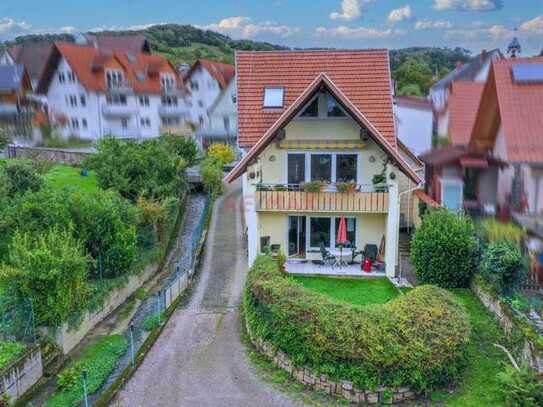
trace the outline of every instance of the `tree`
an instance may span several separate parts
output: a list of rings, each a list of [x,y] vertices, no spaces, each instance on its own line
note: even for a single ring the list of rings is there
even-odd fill
[[[236,156],[234,151],[230,145],[222,143],[213,143],[208,149],[208,157],[212,158],[217,160],[223,165],[230,163],[235,160]]]
[[[424,217],[421,225],[417,230],[412,240],[411,251],[411,257],[415,270],[418,283],[423,284],[434,284],[444,288],[451,288],[468,287],[479,262],[478,249],[474,226],[470,218],[461,214],[455,214],[444,209],[430,211]]]
[[[23,194],[29,191],[35,192],[42,188],[44,181],[36,169],[30,161],[16,160],[18,161],[10,161],[0,168],[0,182],[5,185],[6,194],[10,197]]]
[[[4,150],[7,147],[11,141],[7,128],[4,126],[0,126],[0,151]]]
[[[53,228],[44,234],[37,236],[31,233],[16,233],[10,247],[9,259],[7,264],[0,266],[0,288],[5,294],[22,301],[29,298],[32,302],[38,324],[42,325],[57,326],[66,320],[72,312],[84,309],[88,299],[89,289],[86,282],[89,257],[85,255],[82,243],[73,238],[71,231]]]
[[[422,97],[423,95],[422,91],[421,91],[419,86],[420,85],[412,83],[414,84],[409,84],[405,85],[398,89],[398,95],[401,96],[411,96]]]
[[[504,239],[500,239],[489,244],[483,256],[481,264],[481,271],[486,280],[493,284],[502,295],[511,295],[521,284],[524,278],[525,268],[525,263],[521,251],[515,243]]]
[[[409,58],[406,62],[401,65],[393,72],[393,76],[397,83],[398,89],[401,89],[406,86],[414,84],[418,86],[423,95],[427,95],[430,87],[433,82],[433,74],[431,69],[428,64],[417,58]]]

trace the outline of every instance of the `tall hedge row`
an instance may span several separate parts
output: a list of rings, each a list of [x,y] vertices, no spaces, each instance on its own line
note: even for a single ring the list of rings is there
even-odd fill
[[[447,291],[433,286],[422,286],[386,304],[363,307],[337,302],[327,296],[307,290],[301,285],[279,273],[276,262],[262,255],[256,261],[249,275],[244,295],[244,306],[248,323],[252,332],[271,343],[290,357],[295,364],[307,366],[320,373],[328,374],[332,377],[350,380],[359,388],[374,388],[380,385],[409,386],[415,389],[425,390],[456,380],[464,363],[465,348],[469,340],[470,326],[466,312]]]

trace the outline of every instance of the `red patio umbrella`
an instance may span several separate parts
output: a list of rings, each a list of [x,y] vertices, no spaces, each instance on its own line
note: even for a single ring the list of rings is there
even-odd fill
[[[340,217],[339,225],[336,238],[336,244],[340,244],[340,258],[341,256],[340,262],[343,263],[342,251],[343,247],[347,242],[347,230],[346,221],[344,217]]]

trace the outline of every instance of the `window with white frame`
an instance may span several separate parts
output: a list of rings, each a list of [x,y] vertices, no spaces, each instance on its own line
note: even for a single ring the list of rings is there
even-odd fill
[[[341,217],[337,216],[338,217],[309,217],[308,223],[309,241],[309,248],[312,250],[318,250],[323,244],[324,247],[329,249],[338,248],[339,246],[336,242],[336,235],[339,228]],[[347,241],[352,245],[356,247],[357,246],[356,237],[356,218],[345,217],[347,233]]]
[[[126,95],[120,94],[114,94],[112,95],[108,95],[106,99],[107,103],[111,105],[120,105],[122,106],[127,105],[127,99]]]
[[[191,80],[190,83],[190,87],[192,91],[198,91],[199,89],[199,83],[197,81],[193,80]]]
[[[461,210],[463,206],[463,181],[459,179],[441,179],[441,201],[444,207],[448,209],[453,212],[457,212]]]
[[[147,117],[143,117],[139,119],[141,120],[140,121],[141,127],[145,128],[149,128],[150,126],[150,119]]]
[[[145,95],[141,96],[140,95],[139,100],[140,106],[144,107],[148,107],[150,105],[150,101],[149,96]]]
[[[347,117],[344,111],[339,105],[335,99],[332,95],[325,93],[327,94],[319,94],[312,99],[306,106],[302,111],[299,116],[301,118],[319,118],[323,119],[328,118],[343,118]],[[326,107],[326,110],[323,109]]]
[[[75,95],[70,95],[69,98],[69,105],[72,107],[77,107],[77,96]]]
[[[124,118],[122,119],[121,120],[121,125],[122,129],[127,129],[128,127],[128,120]]]
[[[68,71],[67,73],[68,81],[74,83],[76,82],[76,78],[75,75],[72,71]]]
[[[58,77],[59,83],[65,83],[66,80],[65,75],[63,72],[59,72]]]
[[[327,183],[356,183],[358,179],[358,162],[359,158],[357,153],[339,152],[293,152],[288,154],[287,161],[287,182],[295,184],[312,181],[321,181]]]
[[[82,127],[85,129],[89,128],[88,127],[88,123],[86,118],[83,118],[82,121]]]
[[[177,96],[164,96],[161,98],[163,106],[174,107],[178,106],[178,100]]]
[[[71,121],[71,125],[73,129],[79,129],[79,120],[76,118],[72,118]]]
[[[108,88],[110,88],[118,86],[122,83],[123,79],[123,75],[121,71],[117,70],[108,70],[106,73],[106,77]]]
[[[268,108],[279,108],[283,107],[284,99],[284,88],[278,87],[268,87],[264,89],[264,94],[263,107]]]
[[[163,117],[162,120],[162,125],[165,126],[176,126],[180,125],[180,118],[176,117]]]
[[[80,102],[82,107],[85,107],[86,105],[86,96],[84,95],[80,95]]]
[[[174,89],[176,83],[174,75],[170,74],[161,74],[161,85],[162,89],[169,90]]]

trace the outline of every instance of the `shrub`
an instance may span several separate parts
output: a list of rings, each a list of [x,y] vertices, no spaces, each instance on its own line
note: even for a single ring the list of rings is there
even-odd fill
[[[88,297],[89,290],[86,282],[89,259],[85,254],[81,242],[74,239],[71,232],[57,229],[52,229],[42,235],[16,232],[10,247],[8,264],[0,267],[0,289],[17,299],[22,300],[31,299],[38,325],[58,326],[73,312],[84,308]]]
[[[120,140],[112,138],[103,138],[97,144],[98,153],[91,156],[86,163],[88,167],[95,170],[99,186],[104,189],[112,188],[119,192],[122,196],[134,202],[141,196],[149,199],[160,200],[171,196],[178,197],[185,188],[185,172],[186,162],[158,140],[147,140],[141,143]]]
[[[352,380],[358,388],[374,388],[379,385],[410,386],[415,389],[428,389],[457,379],[464,362],[464,351],[469,340],[470,326],[466,312],[449,292],[433,286],[418,287],[407,294],[382,305],[356,306],[333,300],[329,297],[309,290],[278,272],[277,262],[267,256],[260,256],[256,260],[248,278],[244,294],[244,310],[251,331],[287,354],[296,365],[309,367],[318,373],[327,374],[334,378]]]
[[[457,215],[446,210],[441,209],[431,211],[424,217],[421,225],[414,235],[411,247],[411,257],[415,270],[418,282],[424,284],[433,284],[446,288],[468,287],[472,276],[478,265],[478,246],[473,223],[469,218],[461,214]]]
[[[223,165],[230,163],[235,160],[236,156],[234,150],[228,144],[218,143],[213,143],[208,149],[207,153],[208,157],[214,158],[218,161]]]
[[[2,173],[0,180],[5,186],[6,192],[8,196],[12,197],[31,191],[35,192],[42,188],[44,184],[44,180],[36,170],[31,161],[21,160],[16,160],[14,161],[8,161],[0,170]]]
[[[490,283],[503,295],[511,295],[521,284],[523,280],[525,271],[525,263],[522,255],[518,247],[510,241],[505,239],[491,242],[484,253],[481,265],[481,271],[484,278]]]
[[[118,360],[125,353],[128,348],[128,343],[127,339],[120,335],[112,335],[100,338],[97,342],[86,349],[80,359],[71,366],[61,372],[58,376],[59,389],[45,404],[46,407],[74,407],[79,405],[83,400],[83,387],[81,375],[83,371],[87,371],[87,387],[89,395],[96,393],[114,370]]]
[[[167,134],[160,137],[160,141],[165,144],[167,148],[178,156],[185,160],[188,166],[194,165],[198,157],[199,153],[199,149],[197,144],[192,138],[188,138],[184,136],[175,135],[171,134]]]
[[[160,317],[160,319],[158,314],[154,314],[146,317],[143,321],[142,326],[143,330],[147,332],[151,331],[157,327],[160,326],[160,321],[164,321],[164,317],[162,313]]]
[[[481,222],[479,230],[482,238],[487,242],[494,242],[500,240],[507,240],[519,246],[526,235],[524,231],[519,227],[511,222],[507,223],[504,223],[494,219],[486,219]]]
[[[499,390],[507,406],[534,407],[543,405],[543,381],[537,377],[528,367],[524,366],[519,371],[511,366],[507,366],[504,372],[498,373],[498,381],[500,384]]]
[[[222,164],[217,160],[211,157],[207,157],[202,163],[201,168],[201,173],[202,181],[207,191],[216,196],[222,193],[222,183],[223,173]]]
[[[13,341],[0,341],[0,371],[6,366],[13,360],[24,352],[26,348],[23,344]]]

